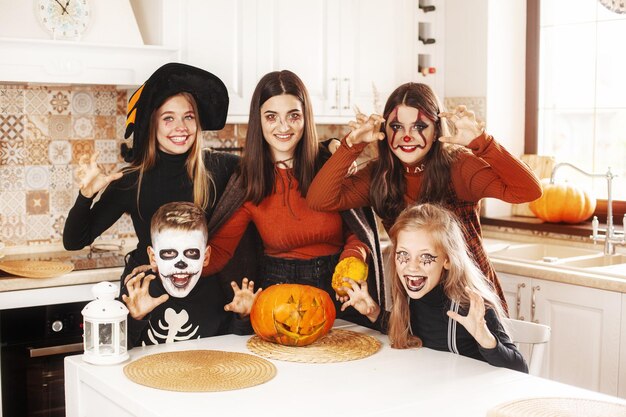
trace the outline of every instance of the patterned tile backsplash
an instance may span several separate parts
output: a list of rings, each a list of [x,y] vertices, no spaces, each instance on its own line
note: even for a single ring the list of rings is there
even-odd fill
[[[84,155],[99,151],[99,162],[106,170],[117,170],[124,165],[119,152],[123,139],[128,94],[133,91],[120,90],[112,86],[55,86],[9,85],[0,84],[0,242],[8,246],[42,245],[61,242],[65,219],[78,193],[78,188],[73,174],[78,160]],[[216,148],[236,149],[244,145],[247,126],[231,124],[217,132],[203,132],[204,145]],[[130,217],[124,216],[103,235],[102,239],[127,238],[135,236]],[[345,126],[331,125],[319,125],[318,130],[321,139],[343,136],[347,131]]]

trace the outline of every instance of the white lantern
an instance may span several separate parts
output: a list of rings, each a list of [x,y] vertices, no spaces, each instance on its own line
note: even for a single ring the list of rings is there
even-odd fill
[[[101,282],[93,286],[92,290],[96,299],[85,306],[82,311],[83,319],[83,328],[84,352],[83,359],[87,362],[95,364],[115,364],[125,361],[129,356],[127,350],[127,320],[128,310],[123,303],[115,299],[118,293],[118,287],[110,282]]]

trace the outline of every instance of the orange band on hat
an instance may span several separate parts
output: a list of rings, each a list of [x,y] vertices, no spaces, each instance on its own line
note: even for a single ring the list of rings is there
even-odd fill
[[[136,116],[136,105],[145,86],[145,82],[142,86],[135,91],[129,100],[127,111],[126,126],[134,123]]]

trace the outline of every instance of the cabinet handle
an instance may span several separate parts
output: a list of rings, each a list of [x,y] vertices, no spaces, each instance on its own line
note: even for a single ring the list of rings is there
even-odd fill
[[[343,80],[345,83],[346,81],[348,85],[347,96],[347,105],[343,107],[343,109],[348,110],[351,108],[351,88],[350,79],[348,78],[344,78]]]
[[[536,323],[539,321],[535,319],[536,301],[536,292],[540,290],[540,286],[536,285],[538,286],[532,286],[531,297],[531,322]]]
[[[521,290],[526,287],[525,283],[521,283],[517,285],[516,301],[517,317],[518,320],[524,320],[524,316],[520,315],[521,307]]]
[[[330,107],[332,108],[330,109],[338,109],[339,107],[340,93],[340,82],[338,78],[335,77],[330,80],[334,82],[335,82],[336,87],[335,88],[335,105]]]

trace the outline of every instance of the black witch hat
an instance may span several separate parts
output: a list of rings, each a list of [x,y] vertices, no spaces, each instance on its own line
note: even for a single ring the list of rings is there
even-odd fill
[[[162,66],[154,72],[146,82],[133,93],[129,100],[125,136],[126,140],[133,134],[133,149],[122,144],[122,155],[127,162],[138,161],[148,145],[148,139],[150,118],[154,110],[161,106],[168,97],[183,92],[191,93],[196,101],[202,130],[221,130],[225,125],[228,109],[229,99],[227,89],[222,81],[216,76],[200,68],[180,63],[169,63]]]

